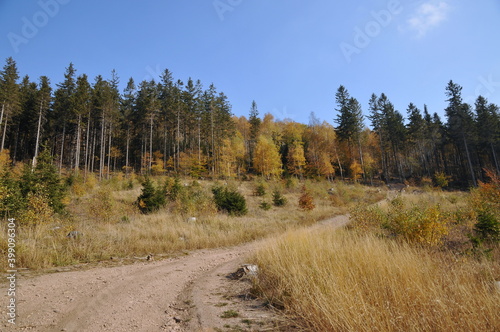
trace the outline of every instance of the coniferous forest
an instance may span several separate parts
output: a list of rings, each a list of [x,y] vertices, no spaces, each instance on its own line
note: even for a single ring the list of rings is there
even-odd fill
[[[321,122],[311,113],[308,125],[287,120],[277,121],[270,113],[260,116],[257,103],[249,105],[249,117],[234,116],[227,96],[212,84],[207,87],[190,78],[186,81],[178,80],[166,69],[159,80],[136,82],[130,77],[124,90],[120,91],[118,74],[113,71],[108,78],[98,75],[93,80],[70,64],[66,69],[63,82],[50,82],[46,75],[36,79],[20,76],[15,60],[8,58],[0,73],[0,150],[8,150],[13,164],[21,162],[35,167],[42,151],[51,156],[59,172],[84,177],[91,173],[102,179],[112,177],[115,172],[160,175],[166,174],[208,178],[248,177],[255,174],[267,177],[289,176],[360,181],[368,184],[376,182],[409,182],[415,184],[428,181],[460,188],[475,186],[484,179],[486,170],[500,173],[500,108],[480,95],[473,106],[463,102],[461,94],[462,87],[451,80],[444,88],[443,97],[447,102],[444,119],[412,103],[404,110],[397,110],[384,93],[360,97],[369,99],[369,109],[363,113],[360,102],[342,85],[328,97],[332,99],[331,123]]]

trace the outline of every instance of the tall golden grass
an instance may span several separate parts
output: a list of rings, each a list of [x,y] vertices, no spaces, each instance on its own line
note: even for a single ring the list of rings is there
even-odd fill
[[[404,243],[380,238],[372,235],[343,231],[320,230],[314,232],[294,231],[270,242],[255,255],[255,262],[261,270],[255,288],[273,304],[284,309],[284,313],[309,331],[500,331],[500,292],[495,289],[495,276],[489,263],[470,260],[456,261]]]

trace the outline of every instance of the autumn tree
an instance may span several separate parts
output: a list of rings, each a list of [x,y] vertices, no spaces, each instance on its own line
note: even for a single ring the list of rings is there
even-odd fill
[[[254,169],[259,173],[268,178],[275,176],[279,176],[282,172],[282,164],[279,152],[277,147],[271,139],[262,135],[258,139],[256,144],[254,156],[253,161]]]
[[[306,157],[309,175],[324,177],[332,180],[335,172],[332,162],[336,161],[342,178],[343,174],[343,169],[341,165],[338,156],[336,144],[336,132],[332,125],[331,125],[326,122],[321,123],[312,113],[309,125],[304,132],[305,153]]]

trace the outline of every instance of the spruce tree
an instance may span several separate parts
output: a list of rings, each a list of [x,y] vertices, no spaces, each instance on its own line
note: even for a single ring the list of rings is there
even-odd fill
[[[466,166],[463,162],[460,166],[468,170],[469,175],[472,181],[473,186],[477,186],[476,176],[471,153],[472,143],[474,139],[473,135],[474,129],[474,122],[471,110],[469,105],[462,102],[461,92],[463,87],[450,81],[446,88],[446,92],[448,107],[444,110],[448,119],[447,124],[448,133],[454,145],[456,146],[458,154],[462,156],[465,154],[465,158],[460,158],[467,160]]]

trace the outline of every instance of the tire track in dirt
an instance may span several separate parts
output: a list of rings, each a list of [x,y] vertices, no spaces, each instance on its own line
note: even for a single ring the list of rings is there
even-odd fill
[[[18,305],[18,315],[15,327],[7,323],[5,305],[0,310],[2,331],[90,331],[211,331],[215,328],[221,328],[228,323],[246,321],[261,324],[253,327],[248,326],[250,330],[268,329],[279,317],[266,308],[256,299],[242,299],[238,297],[249,288],[249,284],[228,279],[226,276],[240,267],[254,250],[267,240],[261,240],[236,247],[195,251],[186,256],[170,259],[148,262],[143,262],[115,267],[103,267],[82,271],[56,273],[33,277],[21,277],[18,281],[17,297]],[[344,215],[323,221],[308,228],[312,230],[322,227],[342,227],[348,222],[348,216]],[[220,317],[222,312],[228,310],[230,304],[238,304],[239,316],[232,321]],[[7,286],[2,284],[0,290],[4,304],[7,299]]]

